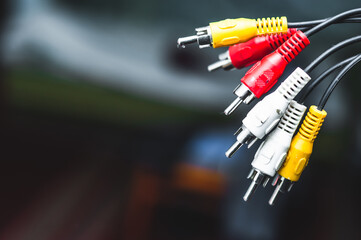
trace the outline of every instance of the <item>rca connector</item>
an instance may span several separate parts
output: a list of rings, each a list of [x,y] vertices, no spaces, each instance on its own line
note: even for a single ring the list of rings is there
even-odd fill
[[[208,66],[208,71],[214,71],[218,69],[231,70],[236,68],[239,69],[246,67],[260,60],[265,56],[269,54],[276,49],[293,35],[298,30],[294,28],[290,28],[287,32],[283,34],[283,33],[260,36],[254,38],[246,42],[237,44],[229,47],[228,51],[225,52],[219,55],[219,61],[216,62]]]
[[[237,97],[224,111],[224,115],[229,115],[243,102],[248,105],[255,97],[260,98],[264,93],[268,92],[282,75],[287,64],[291,62],[310,42],[305,34],[301,31],[298,31],[281,45],[277,50],[263,58],[252,66],[241,80],[241,84],[237,86],[233,92]]]
[[[216,22],[209,23],[209,26],[198,28],[195,29],[196,35],[180,38],[177,40],[178,47],[185,47],[185,45],[197,42],[200,48],[211,47],[215,48],[229,46],[239,43],[248,41],[254,37],[269,34],[282,33],[286,33],[288,28],[287,25],[287,17],[273,18],[251,19],[244,18],[232,19],[228,19]]]
[[[236,142],[231,146],[225,154],[227,157],[231,157],[243,144],[248,144],[249,149],[257,139],[261,139],[271,131],[278,123],[291,101],[302,89],[306,85],[310,79],[309,75],[300,68],[297,68],[275,91],[267,96],[261,101],[256,104],[249,112],[245,118],[243,119],[241,128],[236,132],[237,138]]]
[[[247,178],[253,180],[243,198],[246,202],[261,184],[265,187],[272,176],[273,178],[280,167],[281,167],[286,156],[291,143],[292,138],[303,116],[306,109],[304,105],[300,104],[295,101],[291,101],[285,113],[274,131],[272,131],[258,149],[252,162],[252,169]]]
[[[276,187],[269,201],[269,205],[273,205],[276,199],[280,192],[285,193],[290,191],[294,183],[298,181],[301,175],[308,163],[311,154],[313,149],[313,144],[319,132],[322,125],[327,114],[325,110],[320,110],[314,105],[310,107],[310,108],[298,132],[291,142],[291,146],[289,150],[285,161],[282,167],[279,169],[278,174],[273,181],[273,185]]]

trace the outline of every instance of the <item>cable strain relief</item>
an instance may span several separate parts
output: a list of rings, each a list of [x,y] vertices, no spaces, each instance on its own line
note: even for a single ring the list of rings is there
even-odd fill
[[[285,17],[274,17],[270,18],[261,18],[256,19],[257,29],[257,34],[258,36],[268,34],[282,33],[286,33],[288,29],[287,18]]]
[[[311,78],[305,71],[298,67],[290,74],[287,78],[277,89],[280,94],[289,101],[291,101],[302,89],[311,79]]]
[[[306,46],[310,44],[310,42],[306,35],[301,31],[299,30],[286,41],[276,50],[288,63],[292,61]]]
[[[299,134],[306,140],[313,143],[317,136],[327,114],[328,113],[324,110],[321,111],[317,109],[317,106],[313,105],[312,105],[309,110],[299,130]]]
[[[286,132],[292,136],[295,132],[305,112],[306,108],[307,107],[301,104],[300,104],[295,101],[291,101],[291,102],[288,107],[280,121],[277,127],[281,130],[285,131]]]
[[[281,33],[268,35],[267,34],[266,39],[270,45],[273,50],[275,50],[280,46],[298,31],[297,30],[296,28],[289,28],[286,33]]]

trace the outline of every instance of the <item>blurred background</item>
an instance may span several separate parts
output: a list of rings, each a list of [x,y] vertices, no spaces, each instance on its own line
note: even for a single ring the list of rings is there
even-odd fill
[[[232,91],[246,70],[208,73],[206,69],[207,65],[217,60],[217,55],[227,49],[198,49],[197,45],[177,50],[176,38],[194,34],[194,28],[206,25],[210,22],[227,18],[248,17],[287,16],[290,22],[323,18],[358,6],[350,1],[271,1],[260,0],[253,3],[231,0],[216,1],[164,0],[145,1],[115,0],[1,0],[1,84],[0,107],[1,111],[0,224],[0,239],[12,240],[23,239],[76,239],[83,240],[102,239],[231,239],[361,239],[361,206],[360,176],[361,156],[360,66],[351,71],[335,91],[326,106],[328,116],[318,138],[309,164],[302,177],[290,193],[281,197],[273,208],[267,204],[273,187],[260,188],[249,202],[243,202],[242,197],[250,183],[246,178],[254,154],[260,143],[249,150],[242,149],[231,159],[225,158],[224,153],[235,139],[233,133],[240,125],[245,114],[252,106],[242,106],[232,117],[225,117],[220,113],[234,98]],[[286,76],[297,66],[304,67],[325,50],[337,42],[360,33],[358,24],[344,24],[330,27],[310,39],[312,43],[286,70]],[[355,44],[331,56],[311,76],[316,76],[327,67],[360,51],[361,47]],[[317,104],[328,80],[314,92],[307,104]]]

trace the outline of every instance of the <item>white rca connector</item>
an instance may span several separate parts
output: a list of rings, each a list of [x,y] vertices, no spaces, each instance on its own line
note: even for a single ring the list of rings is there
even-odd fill
[[[303,116],[307,106],[300,104],[295,101],[291,101],[285,113],[276,128],[263,142],[258,149],[252,162],[252,169],[248,176],[248,178],[252,180],[252,182],[244,196],[244,200],[247,201],[256,190],[261,183],[265,187],[271,177],[273,177],[282,165],[284,161],[290,146],[292,138]]]
[[[271,131],[277,124],[283,115],[290,102],[302,89],[309,81],[311,78],[307,73],[300,68],[297,68],[274,92],[268,95],[261,101],[254,106],[243,120],[241,128],[236,132],[237,136],[237,141],[230,147],[226,153],[226,157],[230,157],[245,143],[247,144],[249,149],[254,144],[257,139],[261,139]]]

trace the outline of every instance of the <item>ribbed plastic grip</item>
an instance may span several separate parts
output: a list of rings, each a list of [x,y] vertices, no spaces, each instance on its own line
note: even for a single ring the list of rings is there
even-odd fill
[[[277,88],[277,91],[288,100],[291,101],[302,89],[310,80],[311,78],[307,73],[300,68],[298,66],[286,80]]]
[[[281,54],[282,56],[288,63],[292,61],[306,46],[310,44],[310,42],[306,35],[301,31],[298,31],[294,34],[277,49],[277,52]]]
[[[303,115],[307,107],[294,101],[291,101],[291,102],[288,107],[279,123],[277,127],[282,130],[292,135],[293,135],[296,130],[297,127],[300,122]]]
[[[275,17],[277,18],[271,17],[273,18],[259,18],[255,21],[257,21],[257,35],[271,34],[278,33],[286,33],[288,28],[287,22],[287,18],[285,17]]]
[[[229,55],[233,66],[239,69],[250,65],[255,63],[260,60],[265,56],[269,54],[275,50],[295,33],[296,33],[298,29],[292,28],[285,33],[274,34],[254,37],[246,42],[237,44],[229,47]]]
[[[267,35],[265,36],[272,49],[275,50],[279,47],[286,41],[294,35],[297,31],[297,29],[295,28],[289,28],[286,33],[282,33]]]
[[[328,113],[324,110],[321,111],[317,109],[317,107],[313,105],[314,106],[311,106],[300,128],[299,133],[304,139],[313,143],[317,136],[327,114]]]

